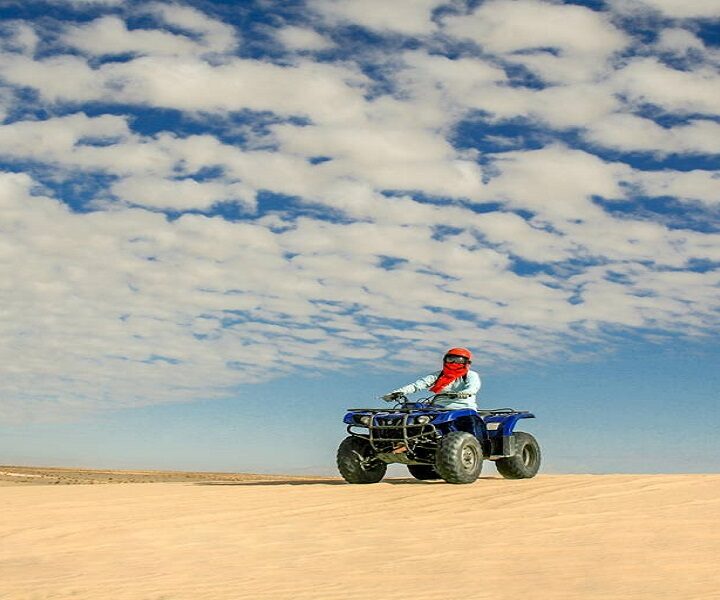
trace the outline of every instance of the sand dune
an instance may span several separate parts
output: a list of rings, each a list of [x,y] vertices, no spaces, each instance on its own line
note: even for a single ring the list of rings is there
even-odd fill
[[[209,478],[203,481],[133,485],[10,485],[0,488],[0,597],[4,600],[99,599],[125,600],[216,599],[481,599],[720,599],[720,475],[584,476],[566,475],[511,482],[490,476],[466,487],[396,478],[371,486],[351,486],[337,480],[289,478],[247,481]]]

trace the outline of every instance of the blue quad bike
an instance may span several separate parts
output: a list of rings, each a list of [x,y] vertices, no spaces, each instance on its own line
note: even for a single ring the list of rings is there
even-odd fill
[[[532,478],[537,474],[541,461],[541,452],[537,441],[531,434],[514,430],[519,419],[535,418],[530,412],[506,408],[478,411],[468,408],[452,409],[435,406],[435,400],[462,397],[461,394],[443,393],[411,403],[406,396],[399,396],[394,407],[381,409],[373,408],[350,408],[343,418],[349,434],[338,447],[337,464],[340,473],[347,482],[354,484],[378,483],[386,473],[387,465],[393,463],[405,464],[413,477],[419,480],[442,480],[454,484],[467,484],[476,481],[481,472],[483,460],[494,460],[498,472],[505,478],[512,479]]]

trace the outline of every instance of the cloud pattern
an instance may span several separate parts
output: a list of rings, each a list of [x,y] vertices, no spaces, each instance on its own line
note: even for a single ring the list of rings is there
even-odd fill
[[[11,421],[80,414],[86,411],[227,396],[273,376],[375,366],[388,357],[398,366],[432,361],[445,344],[471,346],[486,364],[538,361],[605,348],[627,337],[715,336],[719,326],[720,48],[708,29],[720,21],[720,10],[712,0],[678,4],[663,0],[608,3],[601,10],[575,3],[526,0],[375,2],[372,11],[346,0],[310,0],[304,5],[186,3],[58,0],[1,9],[3,40],[0,50],[0,305],[2,420]]]

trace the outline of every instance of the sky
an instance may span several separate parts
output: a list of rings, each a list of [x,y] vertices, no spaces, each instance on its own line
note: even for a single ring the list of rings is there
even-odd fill
[[[0,0],[0,464],[330,473],[336,446],[345,434],[342,416],[348,406],[378,406],[377,396],[437,369],[447,347],[468,346],[483,380],[480,407],[514,406],[538,415],[522,425],[540,438],[547,472],[717,472],[720,468],[720,294],[720,7],[716,0],[448,0],[195,0],[184,2],[120,0]]]

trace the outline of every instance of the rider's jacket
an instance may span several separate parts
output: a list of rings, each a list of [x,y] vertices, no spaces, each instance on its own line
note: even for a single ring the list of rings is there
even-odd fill
[[[456,409],[459,408],[471,408],[477,410],[476,395],[479,391],[481,386],[481,381],[478,373],[471,370],[465,376],[457,379],[449,384],[439,392],[441,393],[446,392],[465,393],[470,395],[466,398],[444,398],[440,396],[435,400],[435,405],[444,408]],[[434,384],[441,372],[441,370],[420,378],[412,383],[392,391],[402,393],[406,395],[419,391],[427,389]]]

